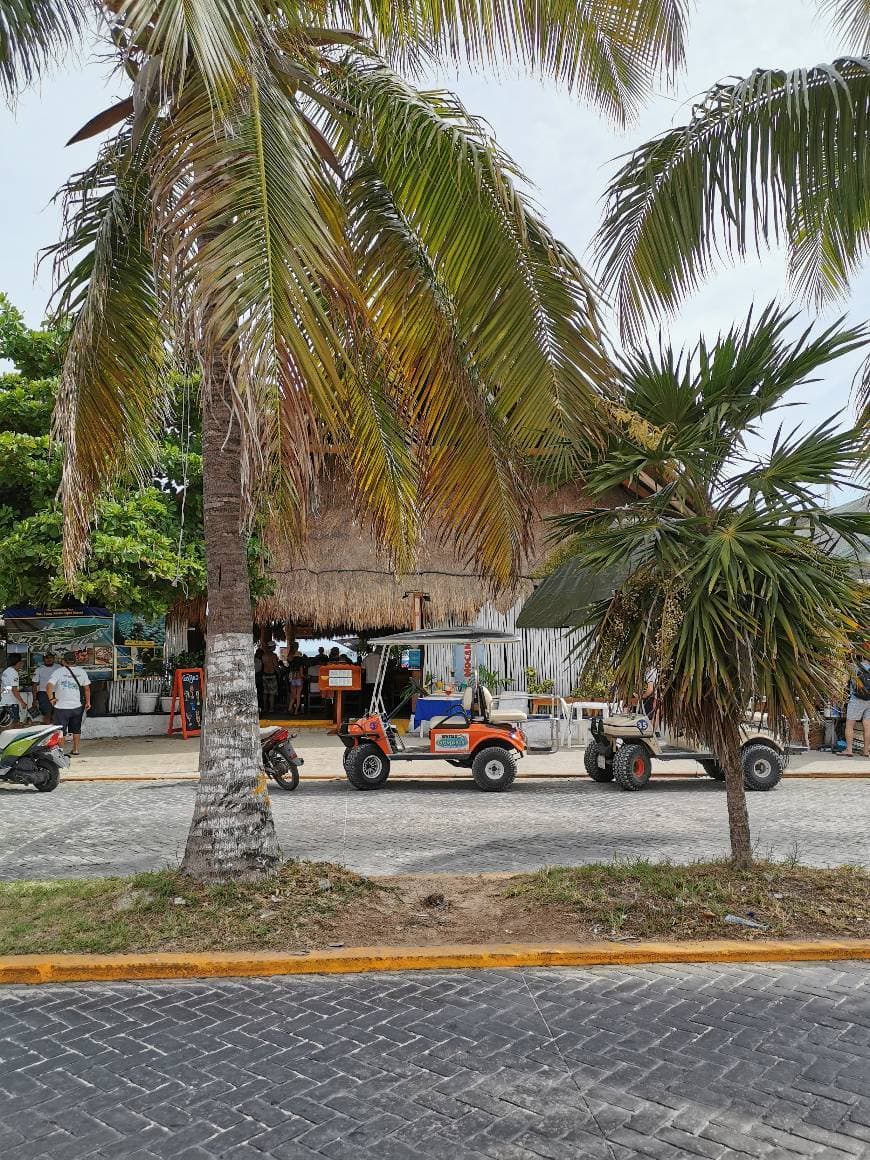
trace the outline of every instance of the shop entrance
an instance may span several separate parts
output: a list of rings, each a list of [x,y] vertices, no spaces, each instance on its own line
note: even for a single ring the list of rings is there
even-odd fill
[[[339,630],[328,636],[309,626],[275,622],[254,625],[255,666],[258,702],[262,721],[338,725],[340,718],[364,716],[369,706],[380,657],[368,644],[368,639],[396,630],[378,627],[365,634]],[[385,681],[384,696],[389,710],[399,704],[413,676],[419,681],[421,674],[408,666],[418,662],[415,656],[399,656],[392,665]]]

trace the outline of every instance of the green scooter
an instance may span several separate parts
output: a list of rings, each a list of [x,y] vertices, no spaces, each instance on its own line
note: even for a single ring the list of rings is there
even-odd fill
[[[63,731],[56,726],[39,724],[18,726],[7,709],[0,709],[0,780],[21,785],[30,785],[40,792],[51,792],[58,786],[61,770],[71,763],[63,748]]]

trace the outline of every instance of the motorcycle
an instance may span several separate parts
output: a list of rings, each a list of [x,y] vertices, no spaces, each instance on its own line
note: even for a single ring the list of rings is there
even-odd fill
[[[0,710],[0,780],[21,785],[32,785],[38,792],[52,792],[59,783],[61,769],[68,767],[71,762],[63,750],[63,731],[56,726],[39,724],[19,726],[7,710]]]
[[[299,767],[304,763],[304,759],[299,757],[292,742],[294,735],[284,726],[269,726],[260,728],[263,764],[266,774],[275,781],[278,786],[288,792],[296,789],[299,783]]]

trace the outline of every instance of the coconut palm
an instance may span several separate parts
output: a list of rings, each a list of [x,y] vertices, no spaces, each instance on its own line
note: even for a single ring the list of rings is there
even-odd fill
[[[688,123],[668,130],[631,153],[610,182],[597,248],[603,264],[603,284],[613,291],[623,332],[637,339],[647,319],[674,312],[683,296],[698,286],[722,257],[742,256],[773,243],[787,248],[790,278],[795,290],[819,306],[844,293],[864,257],[870,233],[870,5],[864,0],[823,0],[858,57],[844,57],[828,64],[793,70],[757,69],[748,77],[717,85],[698,100]]]
[[[413,75],[438,58],[482,64],[510,58],[561,81],[621,120],[635,108],[655,74],[680,65],[684,0],[552,0],[531,6],[518,0],[297,3],[286,0],[109,0],[95,6],[132,88],[129,96],[90,120],[73,141],[120,125],[95,162],[66,188],[67,229],[55,253],[62,273],[58,308],[75,316],[56,423],[65,448],[66,559],[72,571],[84,553],[95,496],[122,472],[148,473],[171,357],[202,369],[205,543],[208,579],[208,680],[198,798],[183,866],[201,878],[256,877],[274,866],[279,856],[257,745],[245,532],[257,517],[298,545],[325,463],[345,478],[361,518],[371,522],[400,568],[412,557],[422,522],[452,536],[497,585],[514,573],[529,532],[523,460],[582,440],[581,423],[611,374],[598,332],[592,293],[582,270],[529,206],[520,174],[483,127],[449,93],[417,91],[392,70],[398,65]],[[28,80],[78,35],[93,5],[72,0],[5,0],[0,6],[0,77],[9,90]]]
[[[703,340],[692,350],[676,352],[666,345],[636,350],[620,360],[620,376],[632,418],[589,463],[583,484],[590,506],[557,520],[560,565],[532,600],[578,630],[589,681],[610,673],[625,698],[643,689],[649,670],[656,669],[658,710],[665,725],[716,753],[724,767],[733,859],[743,866],[752,858],[740,755],[740,726],[748,706],[763,702],[771,723],[791,723],[843,692],[850,639],[866,624],[867,592],[848,559],[828,556],[812,539],[821,530],[836,531],[853,549],[870,530],[868,513],[829,514],[820,503],[819,492],[846,479],[860,457],[860,432],[836,429],[837,417],[801,434],[776,434],[768,451],[756,452],[760,425],[788,401],[788,395],[831,361],[867,344],[868,330],[836,325],[815,335],[786,336],[793,319],[783,308],[770,307],[708,346]],[[614,508],[593,502],[626,481],[640,496]]]

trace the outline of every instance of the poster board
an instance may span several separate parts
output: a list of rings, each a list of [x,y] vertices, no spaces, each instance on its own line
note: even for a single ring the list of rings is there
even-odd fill
[[[184,739],[193,736],[199,735],[201,731],[205,684],[204,670],[200,668],[193,669],[176,669],[173,679],[172,699],[167,733],[171,735],[180,731]],[[174,723],[178,715],[178,724]]]
[[[113,659],[114,617],[104,609],[83,606],[52,609],[28,607],[5,609],[4,618],[10,652],[29,652],[31,667],[41,663],[46,652],[52,651],[58,659],[64,652],[71,651],[76,654],[76,664],[84,668],[92,682],[111,679],[114,669]]]

